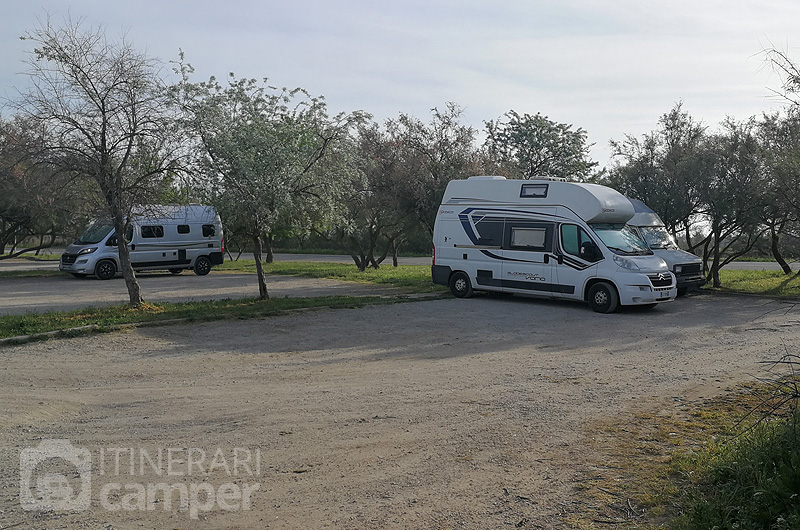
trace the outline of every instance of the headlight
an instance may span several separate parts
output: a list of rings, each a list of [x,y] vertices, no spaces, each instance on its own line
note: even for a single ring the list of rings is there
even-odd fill
[[[674,268],[674,273],[678,274],[682,272],[682,266],[680,265],[676,265]]]
[[[97,247],[88,247],[90,248],[85,248],[81,249],[78,253],[78,255],[83,255],[92,253],[96,251],[97,249]]]
[[[619,266],[628,270],[635,271],[639,271],[640,268],[635,261],[621,256],[615,255],[613,257],[614,262]]]

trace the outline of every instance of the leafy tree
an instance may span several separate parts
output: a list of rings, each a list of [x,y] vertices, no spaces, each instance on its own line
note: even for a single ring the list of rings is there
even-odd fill
[[[484,146],[495,172],[513,178],[529,179],[539,176],[563,178],[580,181],[587,179],[597,164],[591,160],[589,152],[591,144],[587,144],[587,133],[581,128],[573,129],[571,124],[557,123],[538,113],[532,116],[528,114],[521,115],[512,110],[505,114],[505,121],[499,120],[485,122],[487,136]]]
[[[398,164],[394,179],[396,192],[401,200],[399,206],[401,212],[409,212],[431,236],[435,219],[445,189],[449,181],[479,174],[481,170],[481,160],[475,145],[476,132],[472,127],[459,123],[464,111],[454,103],[448,103],[444,110],[431,109],[431,122],[426,123],[407,114],[402,114],[396,119],[388,120],[385,125],[388,136],[395,147]]]
[[[706,242],[705,258],[711,259],[708,277],[715,287],[720,287],[719,270],[727,264],[750,251],[765,229],[760,219],[769,197],[763,193],[764,189],[759,166],[757,141],[754,132],[754,120],[738,123],[729,119],[722,124],[723,131],[708,138],[706,155],[708,162],[706,169],[708,179],[698,194],[702,211],[710,227],[709,237]]]
[[[703,245],[704,240],[693,240],[694,229],[697,225],[699,208],[699,191],[704,185],[704,159],[701,155],[703,142],[706,136],[706,127],[692,118],[682,107],[682,103],[678,103],[667,113],[661,116],[658,129],[637,138],[629,135],[622,141],[610,141],[615,162],[602,181],[629,197],[639,199],[659,213],[669,231],[676,237],[682,233],[686,246],[691,250]]]
[[[163,179],[181,168],[180,149],[172,117],[166,112],[168,101],[158,62],[133,48],[124,38],[117,42],[108,40],[102,28],[84,29],[81,21],[67,20],[63,27],[53,27],[48,19],[22,37],[35,45],[29,59],[30,87],[13,106],[45,137],[41,159],[57,171],[74,179],[89,179],[96,185],[102,207],[111,218],[118,234],[126,234],[134,205],[147,204],[160,192]],[[133,270],[127,245],[120,244],[119,258],[131,305],[136,306],[142,303],[141,292]]]
[[[312,222],[324,223],[333,210],[322,206],[338,183],[337,174],[321,171],[321,163],[331,152],[334,146],[348,137],[352,126],[363,117],[358,113],[329,116],[323,98],[314,98],[302,89],[278,89],[253,79],[237,79],[231,74],[226,87],[212,77],[208,82],[190,83],[191,65],[181,65],[183,80],[175,89],[177,100],[186,114],[186,124],[197,136],[201,175],[229,225],[251,238],[254,247],[260,298],[269,298],[262,265],[264,241],[278,228]]]
[[[762,176],[764,183],[764,193],[767,194],[762,220],[768,228],[770,237],[770,250],[776,261],[781,267],[785,274],[790,274],[792,270],[780,251],[780,239],[785,232],[800,221],[800,114],[797,108],[791,108],[785,113],[775,113],[764,115],[758,124],[757,129]]]
[[[341,188],[345,193],[338,201],[343,207],[341,219],[325,233],[326,238],[351,255],[357,267],[362,271],[369,267],[378,268],[391,251],[394,265],[397,266],[397,249],[402,244],[412,214],[404,209],[403,184],[403,166],[395,140],[376,123],[359,126],[357,137],[349,145],[352,166],[347,185]]]

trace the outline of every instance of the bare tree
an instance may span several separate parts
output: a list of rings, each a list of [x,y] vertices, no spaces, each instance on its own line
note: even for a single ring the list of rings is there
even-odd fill
[[[125,234],[130,225],[132,209],[137,205],[146,204],[159,192],[163,180],[180,169],[180,157],[174,120],[168,114],[168,100],[159,62],[138,51],[122,37],[118,42],[108,40],[102,27],[84,29],[82,21],[66,20],[63,27],[54,27],[48,18],[21,38],[35,44],[28,60],[30,85],[12,105],[45,133],[43,152],[51,166],[75,179],[90,179],[96,184],[102,209],[112,218],[117,234]],[[143,300],[130,260],[129,248],[120,236],[119,258],[131,305],[138,306]]]

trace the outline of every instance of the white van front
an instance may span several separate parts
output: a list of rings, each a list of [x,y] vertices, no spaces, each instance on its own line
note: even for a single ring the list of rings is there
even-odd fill
[[[651,250],[665,261],[676,277],[678,292],[682,294],[692,290],[699,289],[707,282],[703,274],[702,260],[697,256],[679,248],[675,241],[666,228],[660,216],[641,201],[634,199],[629,199],[634,208],[634,216],[628,221],[628,225],[636,229]]]
[[[119,260],[115,241],[109,241],[115,230],[110,220],[101,220],[94,221],[83,234],[65,249],[60,261],[59,270],[70,273],[77,277],[83,277],[95,274],[97,262],[104,259],[112,259],[115,263]]]

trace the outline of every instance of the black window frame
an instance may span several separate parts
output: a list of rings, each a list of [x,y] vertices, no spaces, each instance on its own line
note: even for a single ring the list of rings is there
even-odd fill
[[[549,190],[549,184],[545,183],[526,183],[522,185],[520,191],[520,198],[546,198]],[[536,192],[536,190],[544,190],[541,192]],[[526,193],[527,190],[533,193]]]
[[[164,229],[163,225],[142,225],[140,228],[140,234],[143,239],[155,239],[164,237]]]
[[[178,234],[188,234],[192,231],[190,225],[186,224],[178,224],[176,228]]]
[[[555,223],[521,220],[507,219],[505,224],[503,245],[502,249],[509,250],[535,252],[552,252],[553,246],[553,236],[555,229]],[[545,233],[545,238],[544,245],[540,247],[526,246],[511,246],[512,233],[516,229],[544,229]]]
[[[216,236],[216,226],[212,224],[203,224],[202,227],[202,233],[203,237],[212,237]]]

